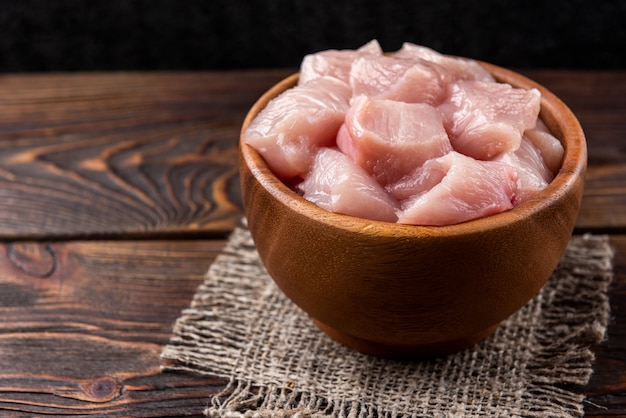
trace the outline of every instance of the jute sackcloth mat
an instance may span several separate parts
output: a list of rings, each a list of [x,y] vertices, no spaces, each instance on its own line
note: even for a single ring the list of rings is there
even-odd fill
[[[182,370],[228,378],[230,383],[223,393],[207,399],[206,415],[212,417],[574,417],[582,416],[584,396],[571,389],[587,382],[592,372],[593,354],[589,347],[604,338],[609,312],[607,289],[612,278],[612,252],[606,236],[573,236],[558,268],[540,293],[518,312],[503,322],[496,332],[476,346],[454,355],[422,361],[394,361],[367,356],[343,347],[318,330],[308,317],[286,298],[273,283],[261,263],[248,230],[244,226],[233,232],[225,249],[212,265],[189,307],[176,322],[173,337],[162,353],[164,371]]]

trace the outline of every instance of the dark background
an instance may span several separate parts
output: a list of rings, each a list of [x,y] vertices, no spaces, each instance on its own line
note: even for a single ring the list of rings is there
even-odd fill
[[[405,41],[426,45],[444,53],[467,56],[510,67],[595,68],[622,68],[626,66],[626,1],[545,0],[541,1],[446,1],[403,1],[261,0],[242,1],[209,0],[0,0],[0,72],[104,70],[179,70],[296,67],[305,53],[332,48],[355,48],[376,37],[386,51],[396,50]]]

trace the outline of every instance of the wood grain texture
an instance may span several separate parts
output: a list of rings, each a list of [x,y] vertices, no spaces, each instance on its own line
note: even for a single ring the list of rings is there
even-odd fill
[[[593,368],[594,372],[587,386],[581,389],[586,395],[585,405],[585,416],[592,417],[626,417],[626,351],[623,347],[626,347],[626,235],[612,235],[610,241],[615,251],[614,264],[614,279],[609,293],[611,309],[610,319],[606,341],[593,348],[596,358]]]
[[[92,236],[141,236],[222,233],[231,229],[241,212],[235,149],[243,116],[261,93],[293,69],[225,73],[214,73],[3,75],[0,79],[0,238],[9,239],[28,237],[66,238]],[[624,189],[626,153],[620,142],[626,133],[626,77],[620,72],[600,72],[541,70],[521,71],[552,90],[568,104],[579,118],[587,135],[590,165],[585,198],[577,226],[584,229],[626,228],[626,212],[616,210],[615,204],[625,204]]]
[[[196,240],[192,241],[108,241],[49,243],[24,243],[3,245],[0,254],[0,374],[0,416],[54,415],[151,417],[164,416],[199,416],[208,398],[225,386],[225,380],[175,373],[160,373],[158,354],[170,335],[173,321],[186,306],[209,265],[224,243],[218,240]],[[606,341],[593,349],[597,354],[592,381],[580,390],[589,396],[585,404],[588,417],[622,416],[626,414],[626,354],[626,262],[626,235],[615,235],[611,241],[618,255],[615,260],[616,277],[611,293],[612,316]],[[48,271],[51,256],[55,260],[53,272],[42,277],[40,271]],[[15,263],[15,250],[21,254],[19,263]]]
[[[186,307],[212,261],[224,244],[221,240],[153,241],[28,242],[8,243],[0,246],[0,397],[0,417],[19,411],[24,414],[135,416],[199,416],[208,396],[224,386],[223,380],[180,374],[161,374],[159,354],[169,339],[174,321]]]
[[[250,72],[233,73],[137,74],[107,74],[19,76],[0,76],[0,238],[9,239],[17,238],[106,236],[158,234],[162,235],[222,232],[231,230],[240,213],[236,146],[242,120],[247,110],[262,91],[286,72],[268,72],[258,74]]]
[[[120,73],[0,75],[0,318],[0,416],[199,416],[208,397],[223,387],[224,380],[160,371],[158,354],[170,335],[173,322],[190,301],[205,272],[240,215],[241,200],[236,167],[236,145],[243,116],[262,92],[294,70],[289,69],[215,73]],[[590,396],[585,404],[587,416],[602,417],[626,416],[626,216],[626,147],[626,72],[617,71],[525,70],[521,71],[550,89],[570,105],[586,132],[589,150],[589,165],[578,230],[610,232],[615,251],[615,281],[610,292],[612,315],[607,341],[595,347],[597,357],[591,382],[580,390]]]

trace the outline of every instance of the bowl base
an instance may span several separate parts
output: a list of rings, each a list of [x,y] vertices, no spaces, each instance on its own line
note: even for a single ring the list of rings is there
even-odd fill
[[[495,325],[472,335],[453,340],[424,344],[389,344],[367,340],[345,334],[313,318],[314,324],[330,337],[345,346],[365,354],[379,357],[395,359],[413,359],[428,358],[449,355],[463,350],[472,346],[485,338],[494,332],[500,324]]]

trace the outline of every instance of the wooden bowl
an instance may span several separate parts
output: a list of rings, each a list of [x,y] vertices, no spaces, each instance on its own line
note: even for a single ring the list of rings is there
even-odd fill
[[[415,226],[367,220],[329,212],[304,199],[274,176],[258,152],[246,144],[240,142],[240,163],[243,203],[249,227],[262,261],[278,287],[326,333],[344,345],[371,355],[399,358],[414,358],[449,354],[469,347],[492,333],[503,320],[521,308],[541,289],[557,265],[570,239],[581,201],[587,159],[585,138],[579,122],[567,106],[547,89],[515,72],[485,63],[485,67],[499,80],[517,87],[540,89],[542,96],[540,117],[566,148],[562,166],[552,182],[537,196],[507,212],[455,225],[434,227]],[[243,123],[242,132],[273,97],[296,84],[298,75],[294,74],[275,85],[254,104]]]

